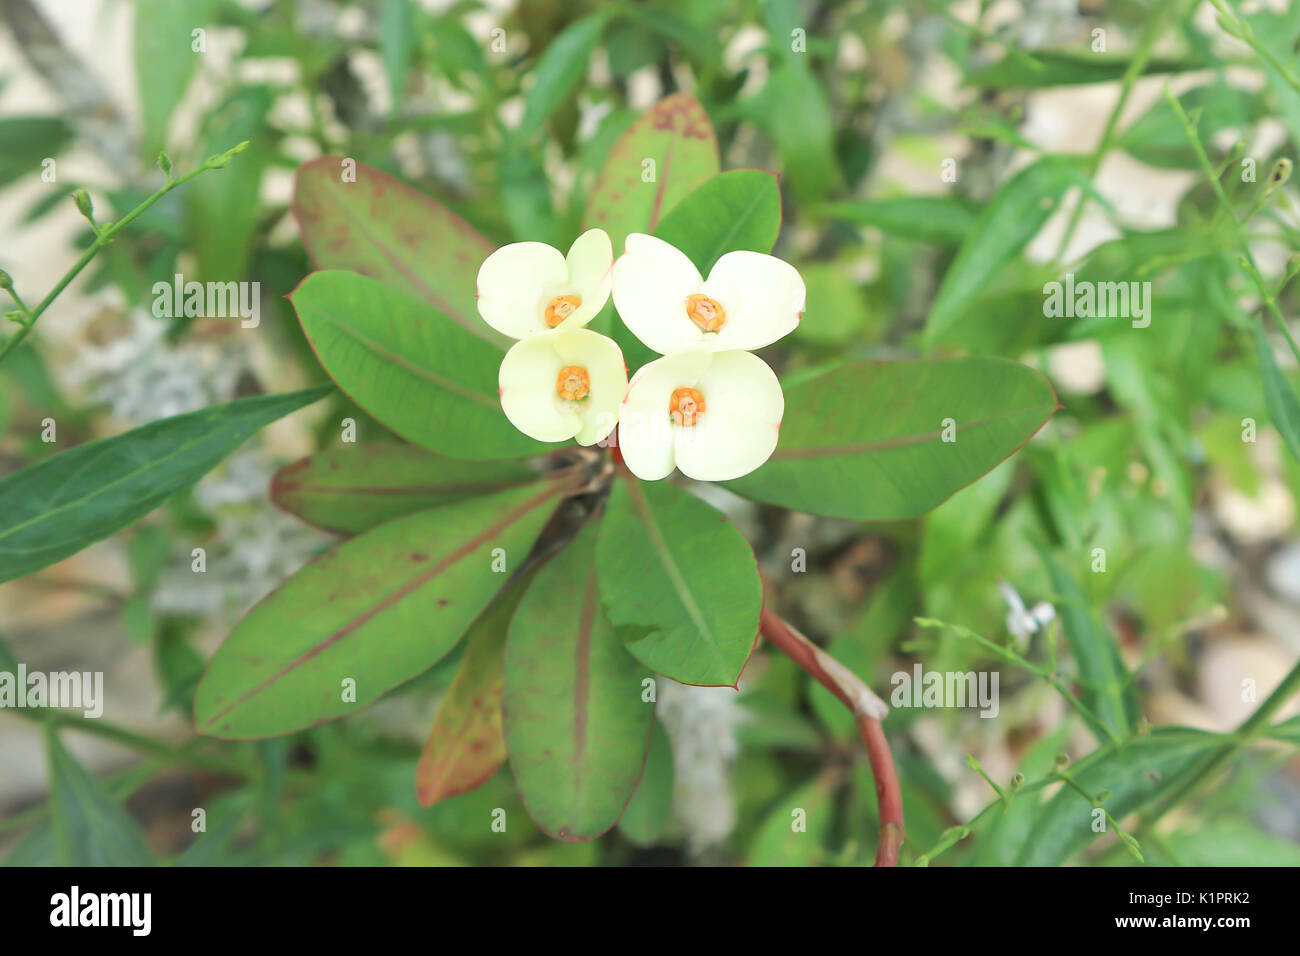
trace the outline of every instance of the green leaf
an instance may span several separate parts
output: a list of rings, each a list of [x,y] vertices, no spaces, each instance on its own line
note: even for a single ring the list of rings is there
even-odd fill
[[[1219,735],[1183,728],[1157,728],[1148,736],[1129,740],[1121,747],[1107,745],[1072,765],[1067,772],[1086,792],[1096,795],[1109,790],[1104,806],[1115,819],[1122,820],[1128,815],[1144,808],[1168,792],[1181,775],[1191,769],[1224,741]],[[1093,807],[1075,789],[1063,787],[1043,804],[1014,862],[1018,866],[1058,866],[1074,858],[1099,834],[1093,831]]]
[[[747,113],[770,137],[781,157],[791,187],[796,195],[807,200],[818,199],[842,184],[842,177],[836,160],[834,146],[834,123],[826,95],[815,75],[799,60],[789,60],[774,68],[763,90],[745,105]]]
[[[539,241],[567,251],[568,245],[558,234],[558,222],[546,172],[535,152],[524,146],[508,145],[503,150],[500,162],[501,193],[506,215],[515,237],[522,241]]]
[[[508,627],[529,580],[523,576],[504,591],[471,626],[466,637],[466,646],[456,677],[442,701],[416,770],[416,790],[421,805],[430,806],[441,800],[474,789],[496,773],[507,757],[502,717],[504,686],[504,652]]]
[[[336,156],[326,156],[301,165],[296,175],[293,209],[306,249],[318,269],[343,269],[358,272],[425,301],[470,332],[503,350],[511,343],[493,330],[477,315],[475,276],[483,260],[493,251],[492,245],[470,226],[438,202],[376,168]],[[355,181],[344,180],[354,170]]]
[[[340,270],[312,273],[290,296],[305,333],[324,369],[349,397],[393,432],[430,450],[458,459],[508,458],[540,453],[546,446],[518,432],[501,410],[496,387],[501,354],[489,345],[465,331],[434,308],[399,289],[386,286],[374,279]]]
[[[193,50],[192,30],[208,28],[209,0],[181,3],[170,0],[138,0],[135,6],[134,25],[134,62],[144,128],[144,153],[151,162],[165,145],[168,123],[176,107],[184,95],[202,54]]]
[[[983,289],[1001,267],[1020,252],[1039,231],[1054,211],[1069,185],[1078,184],[1080,173],[1074,162],[1049,156],[1036,162],[1017,173],[1000,188],[980,214],[943,278],[927,319],[925,338],[931,342],[959,317],[966,304]]]
[[[340,545],[313,561],[252,609],[215,653],[196,692],[195,717],[199,733],[230,739],[256,739],[289,733],[350,713],[440,661],[482,611],[504,580],[497,567],[510,572],[522,564],[542,527],[570,485],[561,479],[394,519]],[[346,681],[355,681],[355,703],[345,699]]]
[[[1196,830],[1171,833],[1164,838],[1160,849],[1170,851],[1179,866],[1218,867],[1300,867],[1300,847],[1271,833],[1266,833],[1245,822],[1233,821],[1216,822]]]
[[[38,174],[43,171],[42,162],[45,158],[55,157],[71,143],[74,134],[61,118],[43,116],[19,116],[0,119],[0,188],[24,176]]]
[[[607,618],[619,631],[631,653],[646,666],[679,682],[700,685],[734,686],[754,646],[762,603],[762,586],[752,549],[727,517],[687,491],[667,482],[642,482],[625,474],[611,492],[597,545],[597,576]]]
[[[1290,4],[1285,17],[1270,10],[1262,10],[1244,18],[1258,42],[1295,76],[1299,72],[1296,43],[1300,35],[1300,8]],[[1277,104],[1276,112],[1288,128],[1293,143],[1300,147],[1300,94],[1264,56],[1258,56],[1257,65],[1267,80],[1268,88]]]
[[[253,241],[264,211],[260,197],[261,179],[272,157],[267,120],[274,98],[268,85],[242,87],[205,117],[202,138],[203,157],[221,153],[246,140],[252,144],[225,169],[205,173],[186,186],[182,195],[186,214],[185,235],[192,244],[198,263],[197,280],[227,282],[247,274]]]
[[[830,776],[822,776],[777,801],[762,824],[751,846],[748,862],[750,866],[808,866],[824,863],[826,855],[826,840],[831,831],[834,815],[834,787]]]
[[[103,790],[95,779],[89,775],[63,746],[51,723],[46,732],[47,768],[55,842],[59,863],[64,866],[148,866],[154,863],[141,833],[132,819]]]
[[[388,81],[391,101],[390,115],[397,115],[403,103],[405,86],[417,40],[412,0],[382,0],[379,15],[379,47]]]
[[[786,408],[778,446],[772,458],[754,473],[723,485],[756,500],[811,513],[863,520],[896,520],[920,515],[986,473],[1020,448],[1060,408],[1050,384],[1035,370],[1005,359],[983,358],[849,363],[786,388]],[[944,442],[945,421],[952,419],[954,441]]]
[[[193,484],[263,426],[328,394],[330,386],[301,391],[249,398],[150,423],[120,435],[77,446],[0,480],[0,581],[10,580],[46,567],[134,523],[173,494]]]
[[[887,235],[941,245],[960,244],[975,225],[978,207],[965,199],[939,196],[913,196],[894,199],[845,201],[818,206],[817,212],[841,221],[878,228]]]
[[[860,339],[867,321],[866,303],[860,284],[848,275],[842,265],[829,262],[815,262],[803,266],[800,271],[806,287],[807,302],[797,330],[798,340],[821,345],[843,346]]]
[[[1264,395],[1271,419],[1293,457],[1300,461],[1300,402],[1290,384],[1283,375],[1276,361],[1272,348],[1260,323],[1252,320],[1250,326],[1259,362]]]
[[[530,818],[547,834],[566,841],[595,839],[615,825],[631,797],[643,772],[653,724],[653,704],[642,699],[642,681],[652,676],[627,651],[602,612],[596,582],[594,526],[589,524],[566,549],[554,557],[536,574],[510,624],[505,657],[504,723],[511,767]]]
[[[317,527],[345,534],[357,534],[399,516],[524,484],[537,478],[536,471],[514,462],[468,462],[442,458],[414,446],[388,442],[368,445],[345,445],[329,449],[281,468],[271,481],[270,498],[276,505]]]
[[[1058,86],[1080,85],[1109,82],[1121,79],[1129,68],[1131,57],[1127,54],[1039,50],[1029,54],[1018,52],[1009,54],[996,63],[970,74],[963,85],[987,89],[1039,89]],[[1209,65],[1195,60],[1152,57],[1145,64],[1141,75],[1177,73],[1202,68]]]
[[[759,170],[735,170],[718,175],[695,190],[677,204],[654,231],[656,236],[672,244],[691,259],[706,278],[719,257],[730,251],[745,250],[769,253],[775,244],[781,226],[781,202],[777,179],[773,174]]]
[[[548,44],[532,71],[532,84],[525,95],[524,110],[519,126],[512,131],[511,138],[517,142],[527,141],[540,131],[543,124],[571,92],[586,73],[591,55],[604,29],[607,18],[603,13],[596,13],[583,18],[569,25]]]
[[[643,775],[632,798],[619,820],[618,829],[623,836],[639,846],[650,846],[658,840],[668,821],[671,809],[674,780],[673,756],[668,739],[660,723],[655,721]]]
[[[1182,169],[1198,169],[1200,164],[1180,118],[1166,100],[1161,96],[1150,109],[1124,131],[1117,144],[1137,160],[1159,168]],[[1253,107],[1254,100],[1242,91],[1217,83],[1191,89],[1178,97],[1179,104],[1188,115],[1200,111],[1196,130],[1203,146],[1212,156],[1214,135],[1225,129],[1245,126],[1253,120],[1257,112]]]
[[[1101,741],[1108,739],[1107,731],[1121,739],[1127,736],[1139,717],[1136,690],[1122,660],[1116,643],[1092,612],[1074,577],[1046,549],[1039,549],[1048,571],[1052,588],[1058,598],[1061,624],[1077,666],[1082,702],[1101,722],[1101,726],[1088,722]]]
[[[586,208],[584,229],[599,227],[609,233],[616,256],[622,253],[628,233],[654,231],[662,218],[692,192],[719,174],[718,145],[708,117],[699,102],[687,94],[679,93],[664,98],[642,114],[616,141],[605,161]],[[653,179],[645,181],[649,171],[646,160],[653,161]]]

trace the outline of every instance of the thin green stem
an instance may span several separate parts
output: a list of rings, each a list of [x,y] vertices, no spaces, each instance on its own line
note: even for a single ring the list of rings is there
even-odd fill
[[[1300,361],[1300,350],[1281,313],[1275,296],[1258,269],[1242,224],[1238,219],[1229,200],[1189,117],[1166,85],[1164,95],[1187,135],[1203,172],[1206,176],[1227,220],[1230,224],[1234,237],[1243,255],[1243,266],[1254,282],[1262,300],[1286,339],[1295,357]]]
[[[96,239],[33,310],[24,309],[28,318],[20,327],[0,348],[0,363],[29,335],[36,322],[58,296],[92,260],[98,252],[112,242],[117,234],[151,207],[166,194],[209,170],[223,168],[239,153],[244,151],[250,143],[246,141],[223,153],[210,157],[199,167],[183,176],[174,179],[169,176],[164,185],[118,221],[101,228],[96,227]],[[10,294],[17,298],[16,294],[10,289]]]
[[[1109,116],[1098,144],[1089,158],[1086,168],[1088,178],[1095,176],[1105,156],[1113,146],[1118,123],[1131,95],[1133,89],[1151,57],[1165,20],[1177,0],[1162,0],[1147,22],[1146,29],[1122,78],[1120,94]],[[1061,263],[1079,225],[1088,200],[1087,193],[1081,193],[1075,205],[1053,261],[1057,266]]]
[[[1045,681],[1058,691],[1070,706],[1093,726],[1101,728],[1113,744],[1120,744],[1121,740],[1095,713],[1078,700],[1058,676],[1036,665],[1015,651],[1000,645],[966,628],[938,620],[918,617],[913,620],[921,627],[947,629],[958,635],[974,641],[1007,662],[1027,670]]]

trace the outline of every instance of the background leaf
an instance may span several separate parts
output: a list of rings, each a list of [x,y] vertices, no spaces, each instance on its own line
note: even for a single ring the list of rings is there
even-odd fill
[[[65,748],[51,724],[46,733],[46,749],[55,847],[60,864],[66,866],[151,866],[153,861],[142,834],[132,819],[103,790],[95,779],[87,773]]]
[[[1075,763],[1067,771],[1075,781],[1089,793],[1096,794],[1110,790],[1105,807],[1117,821],[1145,807],[1166,793],[1176,779],[1221,744],[1222,738],[1218,735],[1182,728],[1158,728],[1148,736],[1127,741],[1122,747],[1106,746]],[[1057,866],[1072,858],[1100,835],[1092,830],[1092,806],[1074,789],[1063,787],[1044,803],[1015,861],[1016,866]]]
[[[1077,666],[1082,701],[1103,723],[1092,728],[1102,742],[1107,739],[1106,729],[1120,739],[1126,738],[1139,715],[1135,688],[1120,656],[1118,647],[1108,632],[1090,611],[1090,605],[1071,574],[1045,549],[1040,553],[1048,570],[1052,587],[1059,600],[1058,611],[1063,629]]]
[[[333,388],[329,386],[301,391],[248,398],[153,422],[119,435],[78,446],[0,480],[0,500],[6,504],[0,517],[0,582],[13,579],[46,567],[134,523],[173,494],[193,484],[263,426],[326,395]]]
[[[389,442],[364,445],[347,444],[330,448],[281,468],[272,479],[270,494],[273,503],[319,528],[354,535],[398,516],[531,482],[537,478],[536,471],[514,462],[468,462],[442,458],[414,446]]]
[[[1040,160],[1020,171],[1003,184],[980,214],[945,274],[927,320],[925,336],[931,342],[958,318],[968,301],[986,286],[998,270],[1025,247],[1051,216],[1067,188],[1079,181],[1079,171],[1073,161],[1052,157]],[[1041,321],[1041,315],[1028,316],[1028,321]]]
[[[996,466],[1033,436],[1059,407],[1051,385],[1035,370],[1003,359],[969,358],[964,359],[849,363],[786,388],[786,409],[778,446],[772,458],[755,472],[723,485],[756,500],[817,514],[865,520],[895,520],[921,515]],[[943,421],[954,418],[956,441],[942,442]]]
[[[191,0],[182,4],[169,0],[136,0],[133,26],[135,71],[144,127],[144,155],[151,163],[165,146],[168,123],[177,105],[184,95],[202,54],[193,50],[192,30],[208,28],[209,0]]]
[[[655,671],[685,684],[734,686],[754,646],[763,599],[757,565],[751,547],[726,516],[683,489],[664,481],[645,483],[625,474],[611,492],[597,543],[597,576],[606,614],[636,658]]]
[[[591,840],[615,825],[631,797],[644,768],[653,722],[653,704],[642,700],[642,681],[652,675],[628,653],[602,611],[596,583],[595,527],[589,524],[565,550],[551,559],[537,572],[512,620],[506,646],[504,716],[510,764],[529,815],[544,832],[561,840]]]

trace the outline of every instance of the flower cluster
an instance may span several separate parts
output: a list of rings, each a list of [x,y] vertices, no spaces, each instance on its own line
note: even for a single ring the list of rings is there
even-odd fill
[[[696,480],[719,481],[741,477],[763,464],[774,452],[785,401],[773,370],[750,351],[769,345],[796,328],[805,302],[805,285],[794,267],[770,255],[746,251],[729,252],[717,260],[706,280],[686,255],[662,239],[642,234],[628,235],[624,255],[614,262],[610,238],[597,228],[580,235],[566,256],[543,242],[520,242],[499,248],[484,261],[477,276],[479,313],[494,329],[518,340],[502,361],[499,378],[502,409],[521,432],[542,441],[596,444],[618,427],[618,444],[627,467],[641,479],[660,480],[676,469]],[[641,367],[629,382],[621,350],[612,339],[585,328],[603,309],[611,295],[621,320],[647,347],[663,356]]]

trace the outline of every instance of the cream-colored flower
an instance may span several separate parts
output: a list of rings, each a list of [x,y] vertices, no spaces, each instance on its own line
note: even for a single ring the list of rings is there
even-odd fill
[[[689,258],[669,243],[647,234],[630,234],[623,254],[613,268],[613,298],[621,319],[643,343],[664,356],[685,349],[704,348],[718,351],[758,349],[775,341],[796,328],[805,304],[806,292],[802,278],[792,266],[776,257],[751,251],[732,251],[719,258],[705,281]]]
[[[620,414],[618,446],[629,469],[642,480],[657,480],[668,476],[676,466],[686,476],[703,481],[727,481],[749,473],[765,462],[775,449],[784,408],[783,392],[774,371],[759,357],[741,350],[720,352],[698,349],[665,356],[642,367],[631,380]]]
[[[627,372],[621,351],[614,341],[589,329],[563,327],[531,336],[515,344],[505,355],[499,370],[500,400],[506,416],[521,432],[539,441],[557,442],[575,438],[580,445],[592,445],[608,436],[618,421],[619,408],[627,389]]]
[[[478,275],[478,309],[483,319],[496,330],[514,339],[524,339],[534,334],[557,328],[572,330],[586,326],[601,310],[609,299],[611,286],[612,246],[608,235],[601,229],[593,229],[576,238],[567,257],[548,244],[532,241],[509,244],[496,250],[482,263]]]

